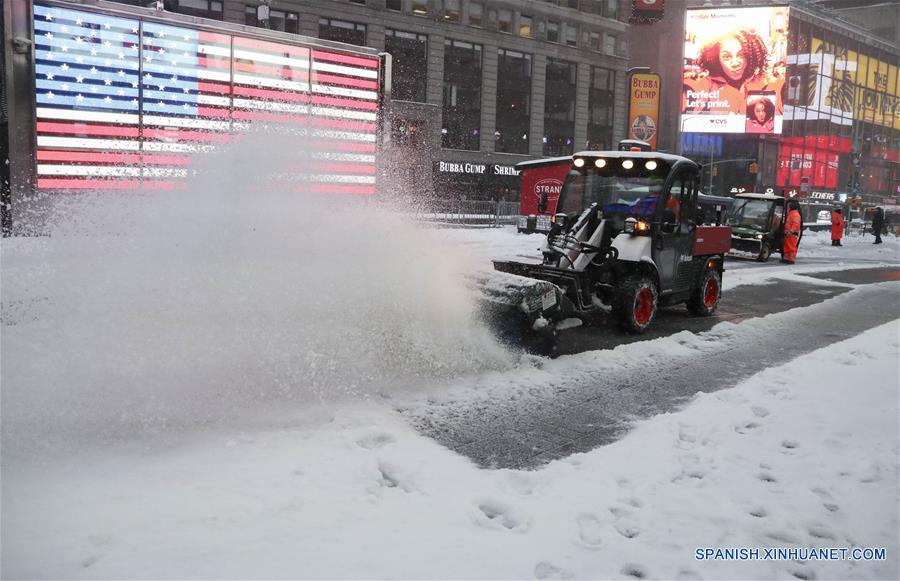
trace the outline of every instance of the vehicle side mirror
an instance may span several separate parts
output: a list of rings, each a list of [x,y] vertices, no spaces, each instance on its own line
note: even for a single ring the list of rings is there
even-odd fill
[[[538,209],[541,214],[545,213],[547,209],[548,201],[547,192],[541,192],[539,196]]]

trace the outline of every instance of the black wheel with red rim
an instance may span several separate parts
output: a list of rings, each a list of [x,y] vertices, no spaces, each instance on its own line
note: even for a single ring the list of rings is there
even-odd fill
[[[688,310],[693,314],[700,316],[710,316],[715,312],[718,306],[721,293],[721,277],[717,270],[707,270],[701,278],[699,284],[692,292],[691,298],[687,303]]]
[[[636,276],[627,279],[621,287],[616,308],[617,314],[624,329],[631,333],[643,333],[648,329],[656,313],[658,304],[658,291],[653,281],[648,276]]]

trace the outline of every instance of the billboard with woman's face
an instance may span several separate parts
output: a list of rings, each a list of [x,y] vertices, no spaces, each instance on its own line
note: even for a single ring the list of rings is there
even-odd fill
[[[687,10],[686,18],[681,119],[681,132],[710,133],[769,133],[780,134],[783,120],[783,95],[788,34],[789,7],[783,6]]]

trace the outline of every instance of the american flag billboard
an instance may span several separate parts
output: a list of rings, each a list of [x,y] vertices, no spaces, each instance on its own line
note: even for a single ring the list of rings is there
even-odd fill
[[[34,7],[36,137],[36,188],[41,189],[174,189],[186,187],[186,179],[192,175],[195,155],[236,139],[254,126],[274,124],[292,136],[310,159],[285,171],[294,173],[313,192],[370,195],[376,192],[376,162],[380,99],[380,62],[378,57],[308,45],[285,43],[233,34],[36,3]]]

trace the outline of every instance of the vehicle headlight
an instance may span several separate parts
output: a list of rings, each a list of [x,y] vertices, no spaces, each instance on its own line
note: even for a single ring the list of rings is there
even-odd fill
[[[625,233],[633,235],[641,235],[649,233],[650,227],[649,223],[631,217],[625,220],[623,230]]]
[[[759,240],[761,240],[763,238],[763,234],[756,234],[755,238]]]
[[[579,168],[584,166],[585,162],[586,161],[582,158],[576,158],[573,163],[575,166]]]

